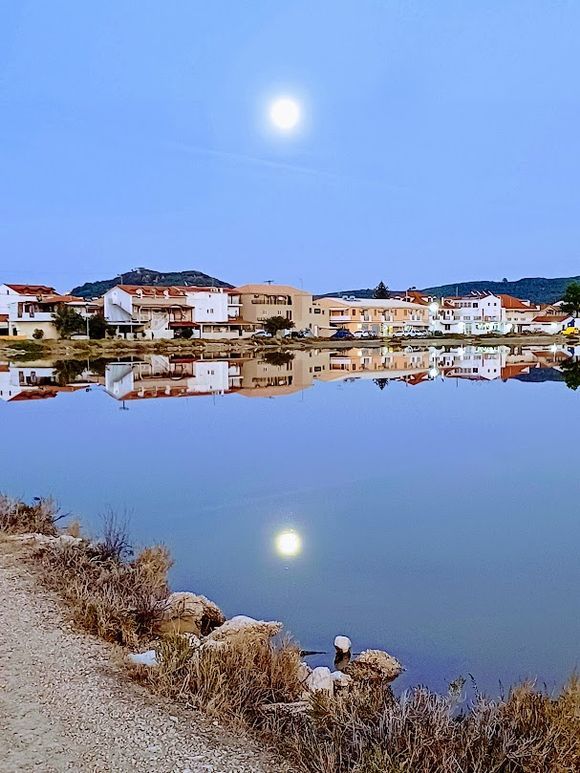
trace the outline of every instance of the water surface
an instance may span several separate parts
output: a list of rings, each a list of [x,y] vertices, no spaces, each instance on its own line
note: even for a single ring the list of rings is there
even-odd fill
[[[174,556],[173,587],[201,592],[216,600],[228,615],[240,613],[283,620],[306,649],[329,650],[335,633],[348,633],[356,648],[385,647],[409,667],[399,685],[423,682],[440,689],[459,674],[472,673],[482,688],[497,692],[498,686],[529,675],[556,686],[578,665],[580,568],[578,559],[580,486],[578,441],[580,394],[566,387],[575,351],[561,347],[509,350],[504,347],[392,351],[357,348],[346,352],[300,352],[294,357],[200,361],[157,356],[138,361],[85,363],[0,363],[0,427],[3,441],[0,490],[22,497],[53,495],[96,533],[100,514],[109,508],[128,514],[135,543],[166,542]],[[302,549],[298,556],[284,557],[275,550],[275,537],[286,528],[300,534]]]

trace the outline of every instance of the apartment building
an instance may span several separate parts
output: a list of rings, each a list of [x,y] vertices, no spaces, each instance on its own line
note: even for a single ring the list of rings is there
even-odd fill
[[[115,336],[134,339],[171,339],[177,337],[218,338],[239,337],[252,332],[255,326],[240,317],[241,304],[237,293],[223,288],[179,286],[149,286],[117,285],[104,294],[104,314]]]
[[[95,382],[95,376],[87,369],[82,372],[69,377],[71,381],[64,382],[62,375],[55,366],[45,362],[39,362],[24,364],[0,362],[0,400],[7,402],[23,402],[53,398],[62,393],[68,393],[85,389]]]
[[[267,319],[274,316],[281,316],[293,322],[295,330],[307,330],[312,332],[315,336],[322,335],[324,330],[328,328],[328,310],[318,301],[314,301],[311,293],[288,285],[270,284],[247,284],[236,288],[231,292],[239,298],[241,318],[259,327]]]
[[[319,298],[316,303],[328,313],[328,325],[327,332],[330,336],[338,328],[348,329],[353,334],[360,331],[366,331],[378,336],[389,336],[399,332],[404,333],[412,331],[428,331],[430,324],[430,317],[429,306],[424,303],[404,301],[393,299],[364,299],[346,296],[341,298],[335,297]]]

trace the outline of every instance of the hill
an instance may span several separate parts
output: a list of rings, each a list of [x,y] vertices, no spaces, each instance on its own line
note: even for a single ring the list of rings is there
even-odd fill
[[[178,285],[183,286],[220,287],[229,288],[233,286],[197,270],[189,270],[177,272],[161,272],[145,268],[138,268],[118,275],[113,278],[87,282],[72,289],[71,294],[84,298],[93,298],[101,296],[108,290],[118,284],[139,285],[156,285],[163,286]]]
[[[573,281],[580,282],[580,276],[574,277],[552,278],[533,277],[520,279],[515,281],[506,281],[480,280],[456,283],[424,288],[420,291],[437,297],[469,294],[473,291],[487,291],[508,294],[537,303],[551,303],[560,299],[569,283]],[[327,293],[320,297],[351,295],[361,298],[373,298],[374,288],[365,288],[357,290],[347,290],[331,293]]]

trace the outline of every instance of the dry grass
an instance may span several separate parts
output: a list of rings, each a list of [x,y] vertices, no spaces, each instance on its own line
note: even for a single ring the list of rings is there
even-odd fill
[[[317,693],[305,713],[263,710],[265,706],[291,703],[301,699],[300,648],[289,641],[240,634],[215,647],[191,645],[186,636],[172,635],[153,640],[153,632],[160,615],[160,604],[168,593],[167,572],[172,562],[165,547],[147,548],[134,557],[125,533],[120,525],[109,518],[102,541],[72,544],[53,541],[37,549],[44,581],[66,600],[76,623],[89,632],[132,649],[154,645],[160,664],[154,668],[130,666],[131,675],[164,696],[203,708],[207,713],[266,734],[303,772],[314,773],[572,773],[580,770],[580,680],[573,676],[559,695],[553,697],[529,684],[517,685],[504,697],[493,700],[477,695],[469,705],[459,710],[457,700],[461,687],[441,696],[419,686],[396,697],[386,684],[357,684],[333,696]],[[55,536],[57,511],[47,499],[28,505],[1,497],[0,502],[0,530],[18,533],[37,530]]]
[[[8,534],[39,533],[46,535],[53,536],[57,534],[56,522],[62,517],[55,503],[50,499],[35,499],[32,505],[0,494],[0,532]]]
[[[334,698],[318,698],[314,704],[308,721],[290,718],[278,736],[286,751],[305,772],[313,773],[442,773],[571,773],[580,769],[580,688],[578,678],[572,677],[559,697],[554,698],[525,684],[513,688],[506,698],[493,701],[480,697],[462,713],[457,713],[453,699],[435,694],[424,688],[414,688],[396,699],[389,689],[361,688]]]
[[[237,637],[226,646],[192,648],[184,636],[174,635],[163,638],[156,647],[160,664],[156,669],[139,668],[134,670],[133,675],[161,694],[202,708],[209,714],[236,724],[254,727],[263,726],[262,706],[275,703],[287,703],[297,700],[303,689],[299,678],[300,652],[298,646],[285,639],[273,645],[264,639]]]
[[[145,548],[134,558],[128,558],[128,543],[123,534],[114,532],[110,521],[104,539],[96,542],[83,541],[78,544],[62,544],[57,542],[40,546],[36,552],[41,564],[43,580],[47,586],[59,593],[68,604],[74,622],[85,630],[111,642],[134,648],[151,638],[156,623],[160,617],[160,603],[168,594],[167,574],[172,562],[167,549],[161,546]]]

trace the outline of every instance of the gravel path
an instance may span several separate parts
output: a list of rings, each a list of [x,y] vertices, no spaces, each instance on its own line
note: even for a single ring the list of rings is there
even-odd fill
[[[234,739],[224,730],[195,713],[160,701],[138,685],[123,680],[111,659],[112,648],[94,638],[76,633],[65,622],[56,600],[38,588],[31,569],[22,559],[21,549],[0,541],[0,723],[0,772],[5,773],[84,771],[120,773],[124,771],[170,772],[257,773],[281,773],[287,769],[283,763],[260,750],[249,739]]]

